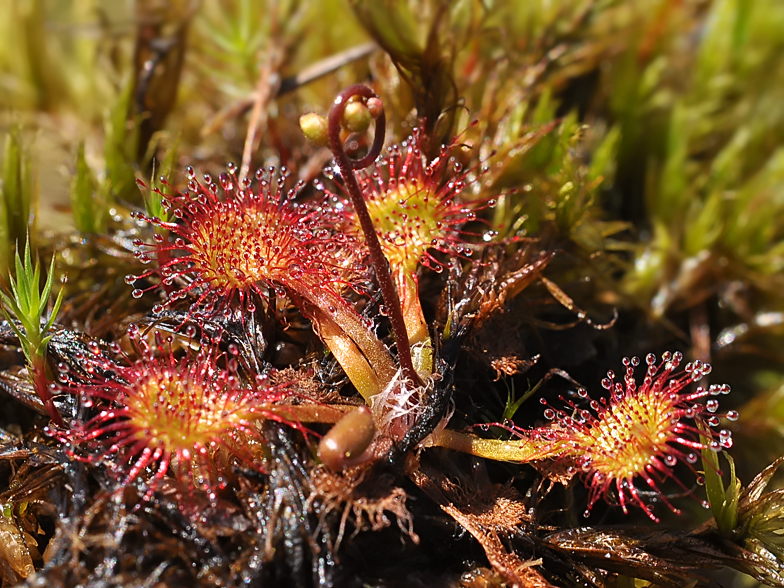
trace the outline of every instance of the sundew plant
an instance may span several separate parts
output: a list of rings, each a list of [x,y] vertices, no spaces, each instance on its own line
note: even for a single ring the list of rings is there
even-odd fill
[[[0,8],[3,147],[0,192],[0,586],[340,586],[571,587],[784,585],[784,498],[775,477],[784,456],[784,305],[782,277],[784,106],[784,7],[773,0],[559,0],[551,2],[405,0],[107,2],[11,0]]]

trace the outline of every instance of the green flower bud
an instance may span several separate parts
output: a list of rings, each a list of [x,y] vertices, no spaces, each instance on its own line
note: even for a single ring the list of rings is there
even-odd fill
[[[313,145],[319,147],[326,147],[328,144],[328,123],[326,118],[315,113],[308,113],[301,116],[299,120],[300,126],[303,133],[307,140]]]
[[[344,111],[343,116],[342,126],[351,132],[360,133],[365,133],[369,127],[372,118],[371,113],[367,106],[361,102],[355,101],[347,104]]]

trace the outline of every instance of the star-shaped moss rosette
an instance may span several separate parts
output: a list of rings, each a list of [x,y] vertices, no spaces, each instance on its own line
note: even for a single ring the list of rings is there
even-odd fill
[[[286,191],[286,172],[275,175],[274,169],[257,172],[255,189],[251,179],[237,180],[235,166],[229,166],[229,172],[219,175],[220,188],[209,175],[200,184],[191,168],[186,191],[167,195],[155,189],[176,220],[169,222],[136,213],[137,217],[169,232],[172,240],[157,232],[153,243],[135,242],[141,262],[157,261],[157,266],[139,275],[126,276],[126,281],[131,284],[158,274],[162,282],[134,290],[133,295],[140,298],[148,290],[163,290],[166,299],[152,308],[156,313],[182,299],[190,298],[190,313],[197,316],[214,316],[222,312],[231,312],[235,300],[245,312],[255,312],[258,301],[268,301],[270,294],[287,295],[313,320],[315,326],[362,395],[368,398],[379,391],[394,374],[395,368],[387,350],[352,306],[340,294],[366,270],[362,264],[365,256],[341,201],[327,192],[319,202],[297,202],[296,197],[302,185]]]
[[[159,336],[153,347],[138,337],[137,330],[132,326],[133,339],[139,358],[133,359],[121,353],[117,345],[112,348],[121,355],[121,361],[108,360],[95,346],[95,355],[84,359],[92,368],[93,378],[89,381],[70,381],[65,391],[78,395],[93,416],[57,434],[69,444],[71,456],[89,463],[109,461],[126,486],[140,478],[149,486],[144,500],[150,499],[165,477],[172,473],[191,496],[195,489],[202,489],[213,502],[226,483],[228,470],[236,464],[249,468],[263,467],[251,448],[261,440],[256,421],[271,419],[302,429],[294,413],[279,402],[292,393],[284,386],[272,386],[266,377],[259,376],[249,385],[243,385],[237,373],[236,360],[209,344],[181,358],[172,349],[171,341],[164,343]]]
[[[52,335],[50,331],[56,319],[63,300],[64,291],[61,287],[47,318],[43,317],[48,306],[54,279],[55,259],[53,255],[43,290],[40,290],[41,267],[39,259],[32,261],[30,240],[27,238],[23,257],[17,249],[14,259],[15,263],[16,277],[8,276],[8,292],[4,292],[5,282],[0,276],[0,315],[6,318],[9,326],[18,338],[27,362],[28,373],[37,395],[51,419],[58,426],[63,424],[62,417],[54,404],[47,376],[47,347]]]

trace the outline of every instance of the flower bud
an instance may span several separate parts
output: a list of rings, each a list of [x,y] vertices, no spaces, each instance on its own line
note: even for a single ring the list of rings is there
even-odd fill
[[[383,111],[383,102],[380,98],[372,97],[367,100],[367,107],[369,111],[372,118],[375,119],[379,117]]]
[[[365,133],[369,127],[372,117],[371,112],[365,104],[356,100],[355,102],[349,102],[346,106],[343,115],[342,126],[352,132],[359,133]]]
[[[328,123],[326,118],[316,113],[308,113],[301,116],[299,120],[301,129],[306,139],[313,145],[319,147],[324,147],[328,145]]]

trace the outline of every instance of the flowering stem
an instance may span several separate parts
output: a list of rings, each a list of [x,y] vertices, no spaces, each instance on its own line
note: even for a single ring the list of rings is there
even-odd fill
[[[381,291],[397,345],[398,357],[403,377],[417,385],[421,385],[421,380],[414,367],[411,356],[411,350],[404,318],[401,310],[399,297],[394,285],[388,263],[380,244],[363,196],[354,174],[354,169],[361,169],[373,163],[381,151],[385,134],[385,115],[382,111],[376,120],[374,141],[370,151],[365,157],[359,160],[351,160],[345,152],[340,137],[340,124],[346,105],[351,97],[377,98],[376,92],[364,85],[358,84],[347,88],[338,94],[329,112],[328,123],[329,145],[338,165],[361,227]]]

